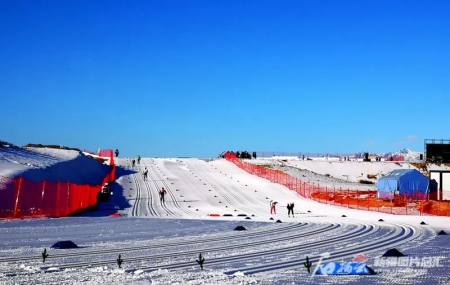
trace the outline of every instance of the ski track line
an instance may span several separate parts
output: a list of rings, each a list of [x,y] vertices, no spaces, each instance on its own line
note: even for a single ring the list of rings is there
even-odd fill
[[[252,242],[230,245],[201,249],[206,251],[219,252],[234,249],[242,248],[243,245],[253,246],[254,245],[264,245],[268,242],[276,242],[289,240],[293,239],[297,239],[303,237],[310,237],[337,229],[342,227],[339,225],[330,224],[312,231],[306,232],[301,232],[301,234],[284,237],[275,237],[272,239],[267,239],[256,242],[252,241]],[[115,263],[115,259],[102,260],[91,262],[78,262],[63,264],[55,264],[43,267],[40,268],[45,271],[50,268],[55,267],[62,269],[79,267],[94,266],[106,265]],[[192,255],[198,252],[198,248],[194,250],[189,250],[182,253],[176,252],[161,254],[132,257],[125,259],[128,261],[141,261],[150,259],[175,257],[186,256]],[[362,227],[356,231],[361,231],[365,229]]]
[[[166,216],[176,216],[176,214],[166,206],[165,202],[161,202],[160,200],[161,208],[166,212]],[[159,194],[159,187],[157,182],[153,175],[152,174],[151,175],[152,171],[149,171],[149,177],[152,182],[157,193]],[[152,169],[152,170],[154,169],[150,166]],[[148,185],[148,182],[147,183]]]
[[[175,207],[187,214],[191,215],[193,212],[189,210],[182,208],[180,204],[178,202],[171,188],[166,182],[165,180],[157,170],[152,166],[150,166],[154,171],[153,173],[157,176],[159,177],[159,181],[161,182],[163,188],[164,187],[167,191],[167,192],[170,196]],[[151,162],[155,164],[153,165],[156,165],[156,163],[153,159]]]
[[[302,244],[280,248],[241,254],[230,256],[208,259],[208,265],[215,264],[216,265],[235,261],[239,261],[270,256],[277,255],[281,252],[288,252],[296,251],[302,249],[308,249],[319,247],[323,245],[323,242],[310,242],[312,243]],[[327,242],[331,240],[335,242],[352,241],[354,237],[359,237],[368,234],[373,233],[373,226],[363,226],[357,230],[345,235],[327,240]],[[159,269],[175,269],[188,268],[193,266],[195,264],[191,261],[186,261],[164,265],[145,267],[138,268],[145,271],[151,271]],[[137,268],[129,271],[131,272],[138,269]]]
[[[252,188],[241,183],[237,178],[235,179],[230,175],[223,175],[226,177],[231,179],[233,184],[237,186],[236,189],[240,190],[239,194],[243,197],[238,197],[235,193],[231,193],[236,200],[240,203],[242,208],[248,212],[249,210],[246,205],[249,203],[254,204],[258,203],[261,207],[268,208],[267,201],[263,200],[255,199],[248,195],[248,191]],[[211,173],[211,169],[218,170],[215,166],[206,163],[206,165],[202,165],[200,170],[207,175],[211,177],[215,177]],[[222,183],[214,183],[217,188],[224,188]],[[218,180],[212,179],[216,182]],[[244,202],[241,200],[245,200]]]
[[[137,213],[138,213],[138,209],[140,201],[140,187],[135,176],[136,175],[138,175],[135,173],[133,174],[131,174],[135,187],[136,191],[135,202],[133,205],[131,216],[138,216]]]
[[[338,225],[329,224],[327,228],[323,228],[319,230],[308,232],[294,236],[282,238],[277,237],[273,239],[260,241],[256,245],[264,245],[268,242],[287,241],[285,240],[297,239],[303,237],[312,237],[318,234],[321,234],[341,227]],[[177,252],[173,253],[132,257],[125,259],[128,261],[141,261],[150,259],[176,257],[194,255],[200,251],[196,248],[195,250],[191,250],[180,253]],[[243,258],[263,256],[267,255],[268,252],[278,252],[280,249],[276,249],[260,252],[256,252],[228,257],[219,258],[214,261],[210,261],[207,263],[219,263],[227,262],[230,260],[240,260]],[[105,261],[75,263],[63,265],[54,265],[40,268],[43,270],[53,267],[64,268],[70,268],[90,266],[96,266],[114,264],[115,260],[103,260]],[[336,242],[348,239],[350,237],[359,236],[373,230],[373,226],[359,225],[359,228],[339,237],[330,239]],[[226,246],[211,248],[206,248],[201,250],[213,252],[220,252],[232,249],[238,249],[242,248],[243,244],[239,244],[237,245]],[[154,267],[155,266],[150,267],[152,270],[161,268],[164,269],[188,267],[192,265],[192,262],[183,262],[179,263]],[[323,242],[312,242],[308,244],[304,244],[282,248],[281,250],[290,252],[291,251],[303,247],[321,246]],[[246,245],[255,245],[255,242],[251,242]],[[149,268],[138,268],[145,270]]]
[[[194,239],[188,239],[177,242],[166,243],[162,242],[150,245],[119,248],[98,250],[79,252],[79,251],[70,253],[50,255],[48,259],[57,258],[76,257],[80,256],[112,253],[137,251],[158,248],[166,248],[188,245],[193,245],[199,243],[198,237],[194,237]],[[251,237],[261,238],[265,236],[269,236],[275,233],[288,233],[292,231],[304,228],[306,226],[317,226],[321,224],[295,223],[297,224],[289,224],[288,226],[266,229],[244,233],[239,233],[237,236],[235,231],[231,234],[203,239],[201,243],[214,243],[232,240],[247,239]],[[40,256],[34,256],[10,257],[12,258],[3,257],[0,259],[0,263],[9,262],[38,259],[42,258]],[[310,229],[310,227],[306,227],[305,229]]]
[[[339,258],[351,257],[361,252],[366,253],[376,251],[397,245],[406,243],[415,233],[414,229],[410,227],[400,226],[400,230],[398,230],[392,235],[386,238],[374,242],[362,243],[349,249],[335,251],[331,253],[331,257],[323,260],[335,260]],[[247,275],[255,274],[264,272],[296,267],[302,265],[305,260],[304,258],[300,259],[296,259],[283,262],[272,263],[255,267],[243,268],[225,272],[225,274],[233,274],[237,272],[242,272]],[[310,259],[313,262],[318,262],[321,256],[315,256]]]
[[[240,197],[234,193],[234,188],[236,186],[234,182],[232,187],[233,191],[228,191],[221,186],[221,183],[217,183],[217,179],[211,175],[207,173],[202,172],[201,166],[192,164],[190,164],[194,178],[198,178],[200,182],[203,182],[203,186],[208,186],[207,188],[214,189],[216,193],[226,200],[228,203],[230,208],[234,208],[240,212],[246,212],[250,213],[249,208],[245,208],[245,203],[242,202],[242,198],[245,198],[249,202],[253,203],[255,200],[250,201],[244,197]],[[202,178],[196,173],[202,173]],[[207,175],[211,177],[206,177]],[[234,204],[233,202],[234,199]]]

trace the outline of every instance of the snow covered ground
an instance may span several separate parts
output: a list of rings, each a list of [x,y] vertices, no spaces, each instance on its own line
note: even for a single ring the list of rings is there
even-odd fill
[[[109,168],[98,163],[98,162],[78,151],[52,148],[19,147],[12,145],[2,145],[0,147],[0,181],[10,179],[16,176],[22,176],[33,181],[40,181],[44,180],[51,181],[67,181],[79,184],[87,184],[96,185],[102,183],[104,176],[109,172]]]
[[[0,284],[71,284],[75,283],[104,284],[122,284],[127,283],[150,284],[343,284],[449,284],[449,236],[437,236],[436,232],[443,229],[450,232],[450,219],[445,217],[398,216],[343,208],[327,205],[304,199],[286,188],[245,172],[226,160],[174,159],[159,159],[145,158],[133,169],[129,159],[119,159],[118,182],[113,188],[114,195],[110,201],[101,204],[98,210],[67,218],[0,222]],[[364,254],[368,259],[367,263],[380,274],[370,277],[312,277],[302,265],[308,255],[315,265],[325,251],[331,254],[330,260],[350,261],[357,255]],[[394,266],[386,267],[379,264],[377,257],[394,247],[415,258],[442,256],[438,267],[416,266],[409,268]],[[81,248],[68,250],[49,249],[49,259],[43,264],[39,254],[58,240],[72,240]],[[201,271],[195,261],[200,252],[206,257],[205,270]],[[289,202],[295,202],[295,218],[288,217],[285,205]],[[270,200],[279,201],[277,214],[270,216],[269,205]],[[119,253],[124,260],[123,269],[118,269],[115,261]],[[161,202],[158,192],[163,186],[167,192],[165,202]],[[144,180],[142,173],[146,166],[149,171],[148,180]],[[243,225],[247,231],[233,231],[237,225]],[[121,217],[109,215],[117,211]],[[423,220],[428,225],[419,225]]]

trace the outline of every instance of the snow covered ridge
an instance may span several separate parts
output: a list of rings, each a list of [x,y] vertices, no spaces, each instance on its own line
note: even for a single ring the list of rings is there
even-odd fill
[[[404,162],[373,162],[351,161],[313,160],[285,159],[283,160],[267,159],[259,158],[255,160],[249,160],[246,162],[259,165],[286,166],[296,168],[302,170],[306,170],[320,175],[334,178],[346,182],[358,183],[362,180],[367,180],[375,182],[377,178],[384,176],[394,170],[401,169],[416,169],[412,164]]]
[[[102,165],[95,160],[74,149],[59,149],[44,147],[19,147],[11,145],[5,146],[3,145],[0,149],[0,176],[8,178],[13,178],[17,176],[21,176],[32,181],[41,181],[43,180],[55,182],[70,182],[80,184],[98,185],[102,183],[102,179],[111,169],[105,165]]]
[[[49,147],[29,147],[23,148],[11,145],[2,145],[0,151],[0,218],[48,217],[60,217],[73,214],[96,205],[98,200],[98,195],[104,184],[115,180],[115,167],[103,163],[104,159],[88,156],[75,149],[56,149]]]
[[[364,153],[344,154],[330,154],[322,153],[324,154],[312,153],[296,153],[280,154],[268,152],[258,152],[258,158],[264,159],[281,160],[307,160],[334,161],[344,161],[348,160],[353,161],[363,161]],[[372,161],[376,161],[376,158],[380,158],[382,162],[383,161],[393,161],[416,162],[420,162],[423,158],[423,153],[405,148],[395,152],[379,153],[368,153],[369,157]]]

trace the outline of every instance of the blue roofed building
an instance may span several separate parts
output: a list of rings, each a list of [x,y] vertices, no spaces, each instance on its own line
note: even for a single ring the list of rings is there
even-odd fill
[[[385,176],[380,178],[377,183],[378,198],[385,199],[393,199],[397,196],[413,199],[423,200],[428,198],[429,192],[430,182],[429,178],[421,173],[415,169],[402,169],[400,170],[395,170]]]

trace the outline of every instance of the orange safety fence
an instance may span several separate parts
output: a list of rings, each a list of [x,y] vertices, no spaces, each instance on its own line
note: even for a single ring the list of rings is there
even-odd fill
[[[115,181],[115,176],[116,168],[112,159],[110,165],[111,169],[103,179],[102,183],[98,185],[77,184],[66,181],[62,182],[44,181],[33,181],[20,176],[12,178],[1,177],[0,182],[0,218],[10,218],[43,217],[59,217],[68,216],[92,207],[96,205],[98,201],[98,195],[105,183],[109,183]]]
[[[302,180],[292,176],[280,170],[270,168],[245,162],[238,158],[232,152],[227,152],[224,156],[227,160],[249,173],[266,179],[272,182],[286,186],[287,188],[296,192],[303,197],[323,203],[357,209],[402,215],[431,215],[450,216],[450,203],[446,201],[439,201],[424,200],[422,193],[407,197],[399,196],[392,200],[385,200],[377,198],[377,191],[346,189],[335,187],[328,187],[322,186],[318,183]]]

